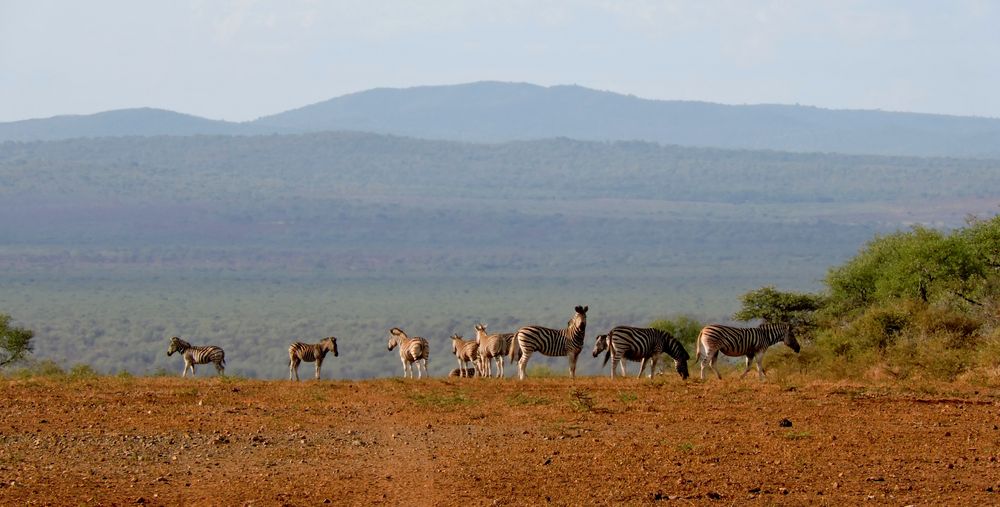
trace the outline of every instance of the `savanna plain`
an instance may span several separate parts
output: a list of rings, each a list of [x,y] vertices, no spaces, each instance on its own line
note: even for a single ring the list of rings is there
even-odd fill
[[[585,505],[802,504],[987,505],[1000,500],[1000,397],[996,391],[962,383],[883,384],[818,381],[784,375],[761,382],[729,372],[722,381],[683,381],[670,372],[653,378],[611,380],[605,377],[503,379],[386,379],[359,381],[264,381],[230,377],[190,378],[67,375],[6,378],[0,385],[0,503],[6,505],[209,505],[432,505]]]

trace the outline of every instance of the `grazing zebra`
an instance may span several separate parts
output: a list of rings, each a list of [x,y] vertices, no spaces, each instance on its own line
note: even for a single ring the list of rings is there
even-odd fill
[[[791,326],[786,324],[765,324],[755,328],[733,327],[713,324],[703,328],[696,344],[697,349],[696,360],[701,362],[701,371],[700,376],[703,380],[706,361],[721,380],[721,375],[715,366],[719,352],[731,357],[746,356],[746,368],[741,377],[742,378],[749,372],[751,362],[756,356],[756,365],[761,381],[765,378],[762,362],[763,355],[767,348],[776,343],[782,342],[797,353],[800,351],[800,346],[793,334]]]
[[[400,329],[395,327],[390,330],[390,336],[387,346],[390,351],[399,345],[399,349],[400,358],[403,364],[404,374],[404,378],[408,377],[413,378],[412,365],[416,362],[418,378],[422,378],[421,367],[422,366],[424,375],[427,373],[427,365],[429,361],[429,344],[427,340],[421,337],[410,338]]]
[[[474,340],[465,340],[459,335],[456,334],[451,337],[452,343],[452,350],[456,357],[459,364],[460,373],[464,376],[467,372],[466,363],[472,362],[475,371],[479,372],[480,368],[479,355],[479,344]]]
[[[171,338],[167,354],[169,357],[175,352],[182,354],[185,364],[182,377],[186,377],[187,370],[190,368],[192,375],[195,375],[195,365],[213,363],[220,375],[224,374],[224,368],[225,364],[224,351],[219,347],[211,345],[207,346],[194,346],[176,336]]]
[[[548,356],[568,356],[571,377],[575,379],[575,372],[577,359],[583,347],[588,306],[575,306],[575,316],[568,323],[566,329],[554,329],[538,326],[529,326],[520,328],[516,333],[509,350],[509,355],[512,362],[519,350],[522,355],[518,363],[519,380],[524,380],[526,366],[532,354],[536,351]]]
[[[315,379],[319,381],[321,366],[323,361],[328,352],[332,352],[334,357],[338,357],[337,341],[336,337],[331,336],[323,339],[318,344],[308,344],[300,342],[293,343],[289,348],[289,361],[290,381],[294,377],[295,382],[299,380],[298,372],[298,368],[301,362],[315,362]]]
[[[497,377],[500,378],[504,376],[504,371],[503,356],[509,351],[511,342],[515,333],[503,333],[488,335],[486,331],[487,327],[486,324],[477,324],[475,327],[477,335],[476,340],[479,344],[480,364],[480,370],[483,371],[483,375],[492,377],[491,359],[496,362],[497,370]]]
[[[611,358],[611,378],[614,378],[616,365],[620,365],[622,376],[626,376],[626,365],[624,359],[635,361],[640,361],[640,369],[637,377],[641,377],[648,360],[650,364],[650,379],[654,374],[660,354],[665,353],[674,359],[675,369],[683,380],[689,377],[687,363],[689,356],[682,344],[673,337],[670,333],[651,328],[641,328],[626,326],[619,326],[614,328],[606,335],[598,335],[592,355],[596,358],[601,352],[606,350],[604,364]]]

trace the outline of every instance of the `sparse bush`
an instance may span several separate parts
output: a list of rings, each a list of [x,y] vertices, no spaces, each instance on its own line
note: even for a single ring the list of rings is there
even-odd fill
[[[73,380],[87,379],[99,376],[99,373],[93,369],[90,365],[82,364],[77,364],[72,367],[68,373],[68,377]]]
[[[569,403],[574,410],[581,412],[591,412],[594,408],[594,400],[591,394],[586,389],[580,388],[573,388],[569,394]]]

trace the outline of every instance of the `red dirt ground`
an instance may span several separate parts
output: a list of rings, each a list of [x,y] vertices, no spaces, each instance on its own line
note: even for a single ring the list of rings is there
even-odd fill
[[[946,384],[921,390],[867,385],[808,383],[796,387],[734,378],[704,383],[667,377],[655,381],[605,378],[504,380],[462,379],[290,382],[229,379],[127,378],[0,380],[0,505],[52,504],[391,505],[416,505],[803,504],[986,505],[1000,502],[1000,391]]]

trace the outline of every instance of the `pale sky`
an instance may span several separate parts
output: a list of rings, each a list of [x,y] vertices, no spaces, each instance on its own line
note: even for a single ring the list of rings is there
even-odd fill
[[[794,103],[839,109],[873,109],[1000,117],[1000,0],[893,1],[727,0],[603,1],[514,0],[334,1],[284,0],[0,0],[0,122],[135,107],[155,107],[216,119],[244,121],[371,88],[464,83],[485,80],[528,82],[542,85],[573,84],[655,99],[698,100],[731,104]]]

